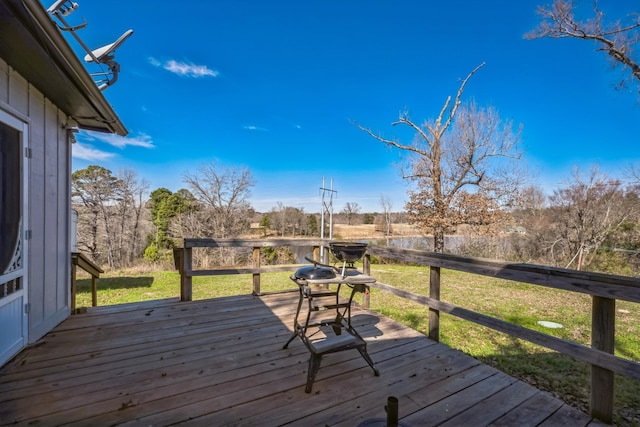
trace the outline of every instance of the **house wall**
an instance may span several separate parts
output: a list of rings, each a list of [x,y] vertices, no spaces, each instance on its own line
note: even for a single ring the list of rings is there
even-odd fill
[[[27,160],[28,174],[27,196],[28,206],[26,230],[30,232],[30,238],[27,242],[27,287],[29,307],[28,322],[28,342],[36,341],[67,317],[70,312],[70,219],[71,215],[70,196],[71,146],[66,126],[67,119],[65,114],[4,61],[0,58],[0,109],[28,123],[29,131],[28,147],[32,156]]]

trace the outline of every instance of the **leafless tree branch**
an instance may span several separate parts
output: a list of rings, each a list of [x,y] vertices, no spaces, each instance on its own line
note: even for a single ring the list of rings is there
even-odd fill
[[[542,19],[538,27],[524,35],[528,39],[537,39],[546,37],[553,38],[574,38],[595,41],[599,46],[596,50],[603,51],[607,53],[615,64],[619,64],[629,71],[631,76],[640,82],[640,66],[634,56],[634,47],[640,38],[638,31],[640,27],[640,16],[635,17],[635,21],[624,25],[618,21],[608,26],[604,22],[604,14],[598,7],[598,1],[594,0],[594,11],[595,17],[591,20],[583,22],[576,20],[574,16],[575,7],[572,0],[555,0],[551,6],[538,7],[538,13]],[[623,79],[621,85],[625,84]]]

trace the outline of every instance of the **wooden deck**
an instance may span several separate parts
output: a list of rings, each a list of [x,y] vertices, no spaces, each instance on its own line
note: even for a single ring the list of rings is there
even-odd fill
[[[480,426],[484,425],[523,426],[581,426],[601,424],[551,396],[444,345],[435,343],[420,333],[371,312],[354,310],[354,324],[368,342],[369,352],[381,374],[378,378],[355,350],[325,355],[311,395],[304,392],[309,353],[297,338],[286,351],[281,348],[291,333],[297,294],[279,294],[260,297],[244,296],[189,302],[166,300],[117,306],[90,308],[87,313],[72,316],[37,343],[24,351],[0,370],[0,425],[115,425],[160,426],[179,424],[210,426],[242,425],[355,426],[373,418],[387,419],[384,408],[389,396],[398,397],[400,421],[412,426]]]

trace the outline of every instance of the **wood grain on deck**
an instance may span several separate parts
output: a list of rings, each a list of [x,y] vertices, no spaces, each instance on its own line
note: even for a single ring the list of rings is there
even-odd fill
[[[285,351],[281,348],[291,334],[298,294],[279,294],[259,297],[243,296],[188,302],[165,300],[89,309],[87,313],[74,315],[0,369],[0,425],[101,425],[162,426],[179,424],[209,426],[233,425],[242,426],[353,426],[372,418],[386,418],[384,407],[389,396],[398,397],[400,420],[411,426],[473,426],[484,425],[507,426],[600,425],[587,415],[536,389],[447,346],[433,342],[421,333],[372,312],[353,308],[353,324],[368,343],[369,352],[381,374],[377,378],[356,350],[351,350],[324,356],[311,395],[304,392],[309,353],[297,338]]]

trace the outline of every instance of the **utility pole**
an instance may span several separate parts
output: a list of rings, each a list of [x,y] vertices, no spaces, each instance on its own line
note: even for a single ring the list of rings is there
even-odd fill
[[[333,190],[333,182],[331,178],[330,183],[330,188],[325,188],[325,179],[323,176],[322,181],[322,185],[320,189],[322,198],[321,225],[321,239],[325,239],[325,215],[328,214],[329,216],[329,240],[332,239],[333,219],[333,199],[335,194],[337,194],[337,190]],[[323,259],[324,251],[324,247],[322,245],[320,249],[320,255],[322,261]]]

